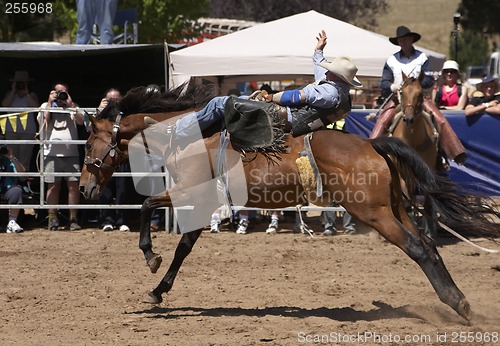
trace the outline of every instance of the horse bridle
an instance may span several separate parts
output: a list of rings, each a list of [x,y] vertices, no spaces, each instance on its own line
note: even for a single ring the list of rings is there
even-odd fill
[[[407,104],[402,107],[402,111],[405,116],[406,114],[406,112],[405,112],[408,106],[409,107],[413,108],[413,109],[415,113],[415,106],[411,104],[407,103],[409,104]]]
[[[105,163],[104,162],[107,156],[114,157],[116,153],[120,154],[122,153],[118,146],[118,138],[120,130],[120,121],[123,114],[121,111],[117,116],[114,124],[112,130],[111,142],[107,144],[107,150],[103,154],[101,158],[93,158],[93,159],[88,156],[85,157],[84,162],[87,165],[93,165],[99,169],[103,168],[102,169],[114,171],[115,167],[112,166]]]

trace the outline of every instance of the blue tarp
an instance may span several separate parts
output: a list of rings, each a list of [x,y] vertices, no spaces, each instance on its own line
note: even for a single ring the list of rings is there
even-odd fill
[[[449,178],[459,184],[466,192],[494,197],[500,197],[500,116],[493,116],[486,114],[466,117],[462,111],[442,111],[464,146],[467,153],[467,159],[464,166],[457,165],[451,161],[451,169],[448,173]],[[346,119],[345,131],[357,134],[363,137],[368,138],[375,122],[366,120],[365,116],[377,110],[353,110]]]

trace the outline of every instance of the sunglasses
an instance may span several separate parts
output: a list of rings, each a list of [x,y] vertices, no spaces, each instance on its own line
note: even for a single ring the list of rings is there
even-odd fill
[[[443,69],[443,74],[450,74],[457,73],[457,71],[453,69],[445,69],[444,71]]]

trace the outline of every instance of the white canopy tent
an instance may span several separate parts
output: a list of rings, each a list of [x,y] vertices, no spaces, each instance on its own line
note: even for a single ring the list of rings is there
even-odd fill
[[[328,36],[328,43],[325,49],[325,57],[329,59],[343,55],[351,57],[356,63],[359,70],[358,75],[364,77],[380,77],[384,63],[388,57],[398,51],[399,47],[389,42],[388,37],[365,30],[314,11],[309,11],[300,14],[261,24],[174,52],[170,54],[174,84],[184,81],[190,77],[202,77],[218,81],[221,86],[226,82],[257,80],[280,80],[300,77],[311,78],[313,70],[311,57],[316,43],[315,38],[321,30],[325,30]],[[445,59],[444,55],[418,47],[429,56],[432,68],[439,71]]]

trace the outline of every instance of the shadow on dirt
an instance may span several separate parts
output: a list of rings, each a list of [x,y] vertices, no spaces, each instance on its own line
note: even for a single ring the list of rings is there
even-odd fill
[[[291,306],[283,306],[260,308],[226,308],[222,307],[208,308],[187,307],[171,308],[157,306],[150,309],[140,311],[130,312],[127,314],[147,314],[149,318],[155,318],[174,319],[182,317],[199,317],[244,316],[253,317],[276,316],[296,318],[323,317],[342,322],[369,321],[388,319],[414,318],[426,321],[420,312],[416,312],[414,307],[409,306],[393,307],[385,303],[378,301],[371,302],[376,308],[368,311],[358,310],[352,307],[330,308],[324,307],[309,309]],[[449,320],[449,313],[443,312],[443,318]]]

